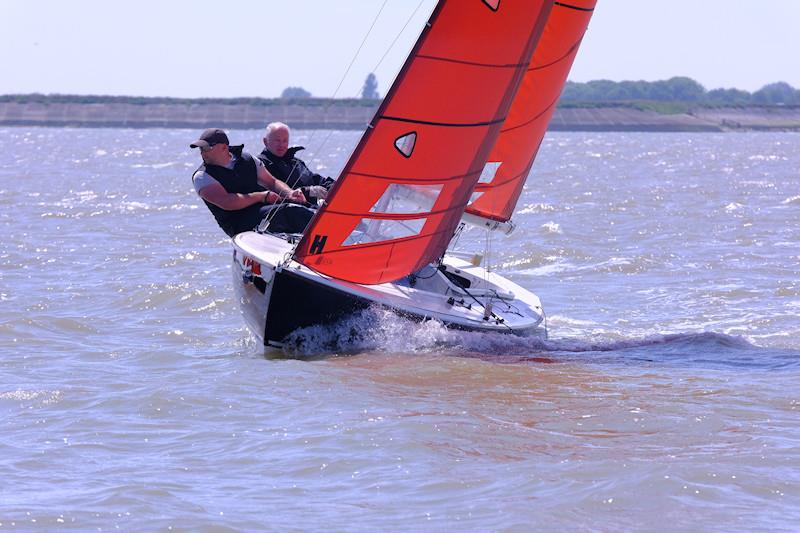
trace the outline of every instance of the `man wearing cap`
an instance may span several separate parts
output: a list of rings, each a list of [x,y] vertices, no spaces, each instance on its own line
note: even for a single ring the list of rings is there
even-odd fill
[[[274,233],[301,233],[313,215],[313,210],[289,202],[305,203],[305,198],[301,190],[294,190],[272,176],[258,159],[243,151],[243,145],[230,146],[228,138],[222,129],[212,128],[204,131],[198,140],[191,144],[190,148],[199,148],[203,163],[194,173],[192,178],[195,189],[212,213],[220,227],[230,236],[254,229],[267,216],[270,220],[267,230]]]
[[[275,178],[301,190],[312,206],[316,206],[320,200],[326,199],[329,190],[335,182],[332,178],[322,176],[311,171],[303,161],[296,157],[296,153],[305,149],[301,146],[289,147],[290,130],[286,124],[279,122],[272,122],[266,128],[266,133],[263,141],[265,149],[257,156],[267,169]]]

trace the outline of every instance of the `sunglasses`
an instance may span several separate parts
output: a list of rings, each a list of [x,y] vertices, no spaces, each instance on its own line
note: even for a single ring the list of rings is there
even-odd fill
[[[209,146],[205,147],[200,146],[200,151],[204,153],[207,152],[211,151],[217,144],[210,144]]]

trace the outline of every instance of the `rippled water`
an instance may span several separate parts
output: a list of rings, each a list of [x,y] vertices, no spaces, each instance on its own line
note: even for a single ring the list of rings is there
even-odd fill
[[[486,244],[480,232],[467,232],[458,244],[487,253],[500,272],[540,295],[548,312],[549,340],[451,332],[434,323],[412,324],[384,312],[365,312],[332,329],[298,331],[304,351],[266,355],[245,327],[231,293],[229,244],[191,188],[190,175],[199,162],[187,147],[198,133],[192,130],[154,130],[3,128],[0,137],[7,154],[0,170],[0,441],[0,528],[251,530],[319,529],[474,530],[586,529],[795,530],[800,520],[800,392],[800,178],[797,134],[673,134],[561,133],[549,135],[515,216],[517,232]],[[306,158],[324,173],[337,174],[359,136],[351,132],[297,132],[295,140],[314,149]],[[233,131],[231,137],[257,151],[261,131]]]

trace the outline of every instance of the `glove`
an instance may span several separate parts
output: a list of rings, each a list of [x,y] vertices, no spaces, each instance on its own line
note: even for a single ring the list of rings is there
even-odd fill
[[[321,199],[326,199],[328,194],[328,190],[324,187],[317,185],[309,186],[308,189],[309,195]]]

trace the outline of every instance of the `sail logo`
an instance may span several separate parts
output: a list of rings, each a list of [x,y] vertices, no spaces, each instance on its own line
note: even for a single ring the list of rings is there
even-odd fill
[[[310,247],[309,254],[313,255],[322,253],[326,243],[327,239],[327,235],[319,236],[321,235],[315,235],[312,243]]]

